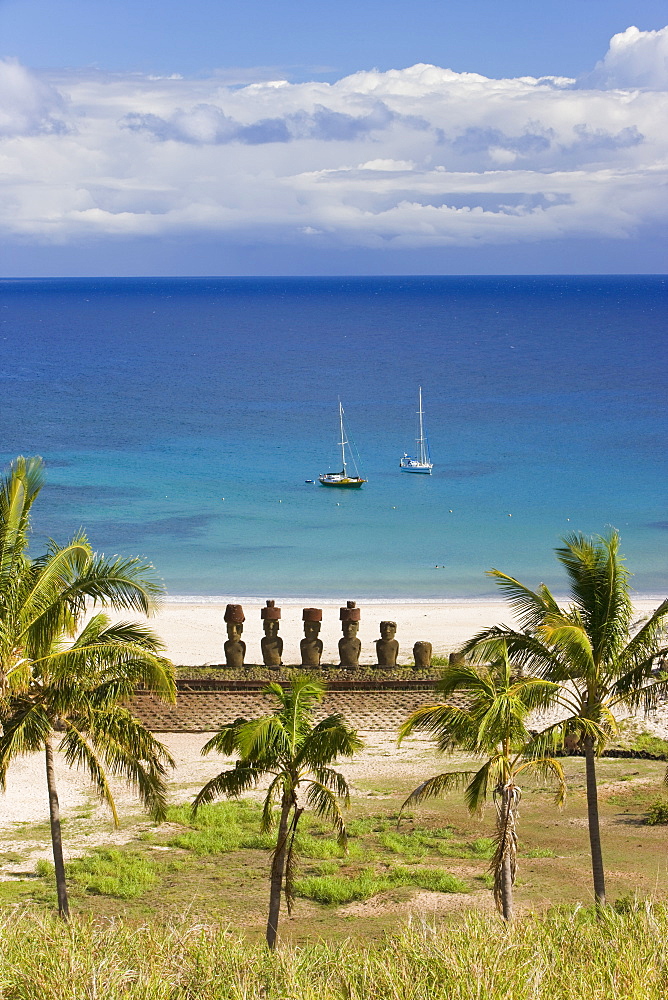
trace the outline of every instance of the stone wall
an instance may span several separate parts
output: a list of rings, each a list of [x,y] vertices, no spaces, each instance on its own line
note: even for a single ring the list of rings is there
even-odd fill
[[[129,708],[154,732],[209,732],[240,717],[252,718],[267,714],[275,707],[276,701],[262,692],[263,685],[250,682],[197,682],[180,681],[176,705],[164,704],[148,693],[138,691]],[[376,684],[355,682],[333,682],[322,704],[318,706],[315,715],[316,719],[338,712],[355,728],[367,730],[382,730],[395,729],[418,707],[438,701],[432,684],[421,682],[380,682]]]

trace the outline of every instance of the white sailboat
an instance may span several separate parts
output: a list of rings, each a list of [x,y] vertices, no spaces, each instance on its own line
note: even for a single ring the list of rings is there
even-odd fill
[[[352,488],[359,488],[367,481],[359,475],[354,458],[351,456],[353,465],[355,465],[356,476],[350,476],[347,471],[346,448],[349,444],[346,438],[343,417],[344,413],[342,405],[339,399],[340,436],[340,440],[342,467],[342,471],[334,473],[324,473],[319,476],[319,481],[321,485],[326,486]]]
[[[431,461],[428,442],[424,431],[423,418],[422,395],[421,387],[419,387],[419,407],[418,416],[419,416],[417,444],[417,457],[410,457],[408,453],[404,453],[400,460],[400,467],[401,471],[413,473],[432,474],[433,464]]]

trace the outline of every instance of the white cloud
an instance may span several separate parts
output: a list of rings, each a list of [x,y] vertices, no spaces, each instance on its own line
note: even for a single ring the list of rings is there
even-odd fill
[[[593,72],[583,81],[586,85],[602,88],[639,88],[655,90],[668,90],[668,26],[656,31],[641,31],[634,25],[622,32],[614,35],[610,42],[610,47],[604,58],[596,66]]]
[[[13,59],[4,60],[0,59],[0,136],[28,135],[63,131],[65,127],[61,117],[64,111],[65,102],[57,90],[30,72]]]
[[[590,236],[624,238],[667,216],[668,140],[665,128],[668,92],[638,88],[634,58],[651,50],[655,76],[667,32],[629,32],[616,37],[596,73],[636,76],[628,89],[551,77],[498,80],[423,64],[391,72],[362,71],[331,84],[258,79],[246,85],[227,83],[220,74],[207,79],[85,73],[39,76],[13,62],[0,63],[0,231],[36,242],[72,242],[97,237],[213,233],[251,242],[313,241],[330,246],[457,246]]]

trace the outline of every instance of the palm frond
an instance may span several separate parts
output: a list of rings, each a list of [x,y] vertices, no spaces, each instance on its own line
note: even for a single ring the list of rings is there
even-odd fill
[[[498,754],[490,757],[477,772],[475,772],[464,792],[464,797],[467,807],[471,813],[481,813],[488,796],[488,790],[491,774],[499,768],[499,765],[502,761]]]
[[[93,553],[84,572],[79,573],[62,595],[66,601],[79,604],[87,600],[102,606],[107,606],[117,609],[126,609],[149,615],[155,611],[164,592],[164,586],[158,579],[152,564],[137,557],[125,557],[115,556],[108,558],[101,554]]]
[[[628,572],[619,553],[619,534],[613,530],[608,536],[591,538],[577,532],[564,537],[563,546],[555,550],[559,560],[565,568],[571,581],[571,592],[591,642],[594,658],[597,662],[607,660],[619,653],[627,637],[632,616],[632,610],[628,582]]]
[[[103,633],[98,642],[90,642],[50,652],[45,656],[33,658],[33,670],[48,676],[51,684],[57,686],[62,683],[69,684],[72,678],[77,678],[82,685],[90,689],[93,685],[113,681],[120,685],[124,684],[122,697],[128,697],[127,692],[140,683],[162,700],[173,703],[176,698],[176,686],[173,666],[169,660],[156,656],[143,647],[110,639]]]
[[[501,643],[506,647],[508,657],[515,666],[532,675],[554,679],[568,679],[570,674],[555,650],[550,648],[542,642],[538,635],[527,631],[518,631],[504,625],[499,625],[487,629],[477,634],[462,647],[463,652],[476,662],[488,663],[496,658]]]
[[[126,645],[136,649],[143,649],[148,652],[156,654],[164,650],[164,643],[153,629],[145,623],[122,621],[112,623],[108,615],[103,612],[99,612],[90,619],[79,634],[72,646],[79,647],[112,644]]]
[[[156,739],[150,731],[126,709],[119,706],[112,706],[100,711],[91,709],[84,715],[71,719],[70,724],[86,734],[87,741],[93,748],[110,774],[121,777],[135,788],[144,807],[159,821],[165,818],[167,801],[165,780],[168,768],[174,767],[175,763],[166,746]]]
[[[530,677],[519,680],[511,686],[510,693],[519,700],[526,709],[533,711],[546,708],[554,704],[562,690],[562,686],[554,682]]]
[[[563,660],[569,664],[569,670],[577,676],[586,676],[592,673],[595,669],[594,653],[590,639],[584,628],[561,618],[557,620],[552,619],[538,629],[539,634],[546,646],[558,650]]]
[[[517,580],[498,570],[492,569],[486,573],[500,588],[513,610],[522,630],[533,630],[541,624],[546,614],[558,612],[559,606],[547,587],[541,585],[539,592],[532,591]]]
[[[412,713],[399,729],[399,743],[416,730],[434,735],[439,752],[446,752],[458,746],[468,749],[475,747],[477,738],[477,724],[471,712],[452,705],[427,705],[419,708]]]
[[[464,786],[475,778],[478,772],[472,771],[464,771],[460,772],[448,772],[434,776],[421,783],[404,801],[400,810],[400,815],[410,806],[419,804],[428,799],[442,796],[453,790]]]
[[[239,731],[248,724],[249,720],[239,717],[232,723],[223,725],[217,733],[202,747],[201,754],[206,756],[213,751],[215,751],[225,756],[231,756],[239,752],[238,739]]]
[[[347,842],[347,837],[345,823],[336,794],[330,788],[318,781],[312,781],[307,784],[306,799],[308,804],[318,816],[323,818],[330,822],[336,834],[339,846],[345,849]]]
[[[668,656],[668,646],[656,648],[646,660],[640,661],[630,670],[618,677],[608,688],[611,705],[622,704],[631,709],[636,709],[642,705],[646,713],[653,710],[662,702],[668,692],[668,673],[661,671],[656,671],[656,662]]]
[[[71,722],[67,721],[65,733],[60,743],[59,749],[64,752],[65,760],[68,766],[83,767],[96,789],[100,797],[110,807],[115,827],[119,826],[119,819],[113,795],[107,779],[103,765],[91,746],[86,741],[84,734],[77,729]]]
[[[567,786],[566,777],[562,764],[557,758],[545,757],[525,759],[515,772],[516,776],[523,772],[536,773],[546,780],[554,780],[556,784],[555,802],[558,807],[563,806],[566,798]]]
[[[286,784],[289,785],[289,780],[285,772],[279,772],[272,780],[268,787],[263,804],[262,814],[260,827],[261,833],[267,833],[273,828],[274,822],[274,809],[279,799],[286,790]]]
[[[335,795],[343,800],[345,806],[348,807],[350,802],[350,789],[347,781],[341,773],[331,768],[325,767],[320,767],[315,770],[314,774],[316,779],[319,783],[333,791]]]
[[[220,773],[205,784],[194,799],[192,806],[192,811],[194,815],[201,806],[209,803],[222,796],[229,797],[236,797],[257,785],[262,776],[266,772],[252,764],[237,762],[236,766]]]
[[[44,483],[44,467],[42,459],[38,457],[27,458],[20,456],[11,463],[8,471],[2,478],[0,485],[0,583],[3,589],[13,574],[28,547],[28,535],[30,524],[30,512],[33,503]]]
[[[24,754],[42,750],[53,726],[43,706],[27,701],[19,701],[12,714],[3,720],[3,730],[0,739],[0,787],[5,787],[7,769],[13,759]]]
[[[46,555],[34,562],[35,573],[32,577],[32,587],[24,597],[22,616],[23,627],[19,639],[30,642],[37,648],[45,648],[45,644],[51,641],[56,631],[71,632],[79,615],[84,611],[83,601],[76,605],[66,599],[66,595],[73,582],[81,575],[85,574],[92,555],[90,546],[84,533],[80,532],[62,547],[51,541]],[[70,629],[65,628],[69,621]],[[54,625],[59,622],[59,629]]]
[[[300,768],[306,763],[312,768],[323,766],[339,758],[348,758],[354,756],[364,745],[356,731],[347,725],[340,715],[331,715],[320,722],[306,735],[294,761],[296,767]]]
[[[236,744],[237,751],[244,760],[259,762],[275,762],[288,755],[290,751],[289,736],[281,719],[276,715],[272,715],[249,721],[237,729]]]

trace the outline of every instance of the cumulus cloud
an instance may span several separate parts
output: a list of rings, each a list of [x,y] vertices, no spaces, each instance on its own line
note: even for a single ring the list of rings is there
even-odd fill
[[[614,35],[610,42],[610,47],[604,58],[598,63],[592,73],[583,79],[583,85],[601,88],[619,88],[623,89],[636,88],[659,90],[668,90],[668,26],[656,31],[641,31],[634,25],[622,32]]]
[[[423,64],[387,72],[363,71],[333,83],[262,80],[230,84],[220,73],[207,79],[82,73],[38,75],[14,63],[0,63],[0,162],[3,173],[0,230],[29,241],[73,242],[94,237],[224,234],[233,239],[276,244],[309,240],[309,245],[380,247],[460,246],[593,236],[623,239],[668,214],[668,139],[665,128],[668,92],[641,86],[629,52],[651,51],[656,83],[664,33],[628,29],[599,65],[600,85],[556,77],[498,80]],[[634,84],[621,86],[623,71]]]
[[[67,130],[62,117],[65,107],[65,102],[57,90],[30,72],[15,60],[10,59],[0,60],[0,136],[31,135],[62,132]]]

